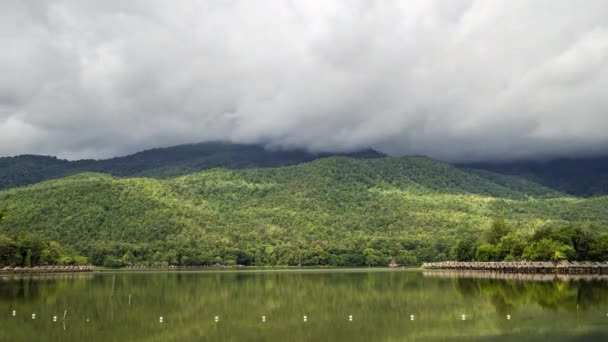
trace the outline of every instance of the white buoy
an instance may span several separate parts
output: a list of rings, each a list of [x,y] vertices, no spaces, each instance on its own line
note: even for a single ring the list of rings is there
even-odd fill
[[[303,317],[303,321],[306,322],[307,322],[308,318],[305,314]]]
[[[215,316],[214,320],[215,318],[215,322],[219,322],[219,316]]]
[[[53,316],[53,322],[57,322],[57,316]]]
[[[163,323],[164,319],[163,316],[160,316],[159,321],[161,323]]]
[[[12,312],[12,316],[16,316],[16,310],[13,310]]]
[[[506,316],[507,320],[510,320],[511,319],[511,315],[509,314]]]
[[[86,318],[86,322],[89,322],[89,318]]]
[[[414,321],[415,316],[413,315],[414,314],[410,315],[410,320],[413,321]]]
[[[463,321],[466,320],[466,315],[463,314],[461,317],[461,318]]]
[[[266,316],[262,316],[262,322],[266,322]]]
[[[32,315],[32,319],[36,319],[36,315],[34,312]]]
[[[353,316],[351,315],[348,316],[349,321],[353,321]]]

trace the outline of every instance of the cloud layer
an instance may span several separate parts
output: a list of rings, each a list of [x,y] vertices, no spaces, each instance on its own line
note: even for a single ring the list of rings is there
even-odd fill
[[[114,156],[152,147],[211,140],[258,143],[281,148],[302,147],[323,152],[371,147],[393,154],[420,154],[451,161],[563,156],[608,152],[608,2],[602,0],[570,1],[548,0],[411,1],[249,0],[185,1],[75,1],[9,0],[0,2],[0,156],[27,153],[51,154],[71,158]]]

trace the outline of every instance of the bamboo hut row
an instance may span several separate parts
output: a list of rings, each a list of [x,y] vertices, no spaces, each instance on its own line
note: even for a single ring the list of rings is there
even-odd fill
[[[234,269],[243,268],[243,265],[229,265],[213,264],[215,265],[191,266],[180,266],[170,265],[166,266],[162,265],[149,265],[151,266],[142,265],[128,266],[124,268],[132,270],[153,270],[157,269],[162,270],[176,270],[199,269],[207,269],[211,268],[216,269]]]
[[[608,279],[608,274],[569,274],[547,273],[506,273],[489,271],[471,270],[458,271],[446,270],[429,270],[422,272],[424,277],[435,278],[455,278],[460,279],[464,278],[477,279],[521,280],[530,281],[541,281],[552,282],[557,280],[559,281],[582,280],[604,279]]]
[[[422,267],[426,269],[460,270],[491,271],[502,273],[534,273],[547,274],[551,273],[566,274],[608,274],[608,262],[591,262],[587,261],[581,262],[571,262],[567,261],[551,262],[526,261],[512,262],[468,262],[446,261],[444,262],[439,262],[423,263]]]
[[[92,272],[95,270],[95,266],[57,266],[54,265],[50,266],[45,266],[23,267],[8,267],[0,268],[0,274],[9,274],[32,273],[61,273],[84,272]]]

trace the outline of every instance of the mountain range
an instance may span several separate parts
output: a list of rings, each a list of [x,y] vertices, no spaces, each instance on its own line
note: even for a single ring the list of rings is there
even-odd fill
[[[217,143],[204,143],[144,151],[130,156],[103,160],[66,161],[55,158],[31,155],[0,159],[0,208],[5,208],[7,218],[0,226],[0,232],[12,237],[30,232],[59,243],[97,265],[164,264],[195,265],[217,263],[255,265],[343,265],[384,264],[393,259],[402,264],[433,260],[483,258],[494,259],[543,258],[563,255],[573,258],[608,258],[608,199],[601,185],[607,174],[593,162],[581,162],[581,168],[575,168],[573,162],[452,165],[421,156],[391,157],[370,149],[346,154],[316,154],[303,151],[271,151],[258,146]],[[496,229],[503,231],[498,238],[490,237]]]
[[[161,178],[169,178],[214,168],[237,169],[259,167],[275,167],[291,165],[308,162],[317,159],[332,156],[342,156],[372,158],[381,157],[385,155],[371,149],[358,151],[351,153],[311,153],[304,150],[270,150],[258,145],[235,144],[218,142],[189,144],[163,148],[150,149],[126,156],[102,160],[86,160],[68,161],[51,156],[31,155],[24,155],[0,158],[0,190],[37,183],[46,180],[68,176],[84,172],[98,172],[122,177],[127,176]]]

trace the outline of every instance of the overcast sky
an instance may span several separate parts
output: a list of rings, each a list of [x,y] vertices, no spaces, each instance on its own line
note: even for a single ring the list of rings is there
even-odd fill
[[[260,0],[158,1],[145,0],[53,1],[2,0],[0,10],[0,156],[30,153],[58,155],[67,158],[100,158],[131,153],[146,148],[213,140],[266,144],[281,148],[302,147],[317,151],[347,150],[370,147],[392,154],[421,154],[450,161],[565,156],[608,152],[608,0],[401,1]]]

